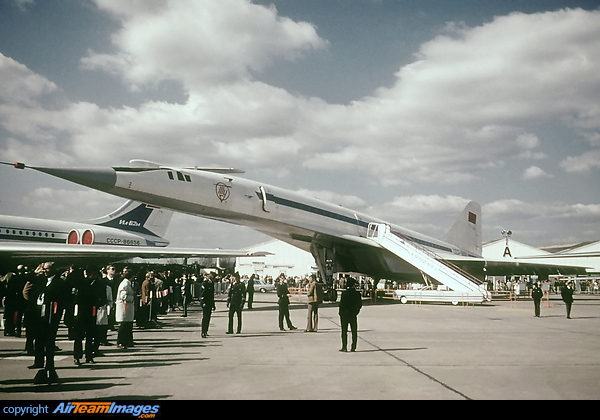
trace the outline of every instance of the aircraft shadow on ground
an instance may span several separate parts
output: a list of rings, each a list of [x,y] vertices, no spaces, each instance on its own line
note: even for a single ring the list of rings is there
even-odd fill
[[[145,346],[150,346],[153,348],[175,347],[178,348],[188,348],[205,347],[208,343],[205,341],[178,341],[163,339],[149,339],[139,338],[134,335],[134,341],[138,347]],[[119,348],[115,350],[108,350],[111,351],[123,352]],[[132,349],[130,350],[135,350],[135,347]]]
[[[416,347],[412,348],[379,348],[363,350],[356,350],[356,352],[364,353],[381,352],[389,353],[390,352],[403,351],[401,352],[407,351],[411,351],[426,350],[429,348],[425,347]]]
[[[600,317],[588,316],[571,316],[572,321],[573,320],[580,319],[596,319],[600,318]]]
[[[33,379],[20,379],[0,381],[0,385],[2,385],[2,389],[0,389],[0,393],[16,394],[21,393],[33,393],[37,394],[61,392],[74,392],[95,391],[112,388],[113,387],[126,385],[126,384],[99,382],[104,381],[108,378],[102,377],[72,377],[70,378],[61,378],[58,384],[54,384],[36,385],[32,383]],[[109,378],[113,380],[127,379],[120,377],[115,378]]]
[[[23,350],[17,349],[8,349],[4,350],[0,350],[0,357],[3,358],[18,357],[23,355]]]
[[[123,395],[121,396],[114,396],[103,398],[96,399],[99,401],[128,401],[149,400],[155,400],[153,401],[165,399],[172,397],[172,395]]]
[[[244,306],[243,313],[250,312],[266,312],[277,311],[278,309],[278,305],[276,304],[271,304],[273,305],[266,306],[262,306],[258,307],[254,306],[252,309],[246,307],[248,306]],[[292,303],[291,305],[290,303],[290,310],[295,309],[296,305]],[[226,314],[226,316],[228,312],[228,308],[217,312],[222,312]],[[254,304],[258,303],[255,300]]]
[[[5,380],[0,382],[0,393],[14,394],[23,393],[45,393],[81,391],[94,391],[108,389],[114,386],[122,386],[127,384],[110,382],[103,382],[109,380],[122,379],[126,380],[126,377],[92,376],[73,376],[73,371],[79,371],[78,375],[86,372],[99,372],[114,369],[122,370],[144,368],[168,367],[191,361],[204,361],[209,359],[203,357],[199,357],[198,352],[180,352],[174,357],[173,353],[159,351],[162,349],[171,347],[180,349],[193,348],[197,349],[202,347],[220,345],[219,343],[202,341],[172,342],[166,340],[138,339],[138,347],[125,350],[102,348],[103,355],[95,358],[95,363],[86,363],[79,366],[71,365],[55,367],[60,378],[58,384],[37,385],[33,383],[34,371],[31,378]],[[62,350],[56,354],[72,358],[73,352]],[[7,355],[21,356],[23,352],[13,350],[9,352],[3,352]],[[98,381],[104,381],[101,383],[94,383]]]
[[[128,360],[110,361],[85,365],[84,369],[88,369],[92,371],[97,371],[115,369],[127,369],[150,368],[166,367],[180,364],[184,362],[195,361],[204,361],[209,359],[201,357],[187,358],[175,358],[169,357],[169,359],[164,361],[133,360]],[[155,353],[151,355],[154,357],[170,356],[170,354],[159,354]]]
[[[41,394],[48,393],[55,393],[96,391],[129,385],[126,376],[113,377],[109,376],[72,376],[73,371],[78,371],[78,375],[87,372],[94,372],[98,373],[104,371],[118,369],[122,372],[128,369],[167,367],[191,361],[203,361],[209,359],[201,357],[179,357],[173,358],[173,353],[142,352],[133,353],[133,357],[139,357],[139,359],[102,360],[103,357],[96,358],[96,363],[84,364],[80,366],[57,366],[56,370],[60,378],[58,384],[33,385],[33,377],[24,379],[16,379],[0,381],[0,393],[10,394],[29,393]],[[154,397],[144,396],[143,399],[154,399]],[[166,398],[170,396],[159,396],[155,398]],[[128,352],[126,356],[131,357],[132,353]],[[111,399],[118,399],[118,397],[111,397]],[[114,381],[125,381],[118,383]],[[131,399],[131,395],[126,398]]]

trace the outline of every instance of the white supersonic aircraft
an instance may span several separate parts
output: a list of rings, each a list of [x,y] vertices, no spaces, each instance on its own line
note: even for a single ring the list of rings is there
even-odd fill
[[[510,260],[491,260],[482,258],[481,221],[481,206],[470,201],[444,239],[436,239],[352,210],[295,192],[236,176],[242,171],[229,168],[172,167],[141,160],[132,160],[128,167],[96,168],[67,168],[27,167],[47,174],[114,195],[189,214],[249,227],[312,253],[323,278],[329,283],[332,273],[339,272],[361,273],[376,279],[387,279],[408,282],[423,281],[424,276],[434,279],[452,289],[486,295],[481,286],[486,275],[535,274],[542,277],[551,274],[585,274],[585,267]],[[24,169],[25,164],[15,163],[15,168]]]

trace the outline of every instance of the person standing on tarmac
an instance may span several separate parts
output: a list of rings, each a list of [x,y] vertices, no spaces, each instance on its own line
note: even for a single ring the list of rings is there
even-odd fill
[[[7,278],[6,291],[4,305],[4,336],[12,336],[21,337],[23,314],[26,306],[26,302],[22,292],[27,280],[26,267],[18,264],[16,273],[11,273],[7,274]]]
[[[105,271],[105,278],[106,282],[111,289],[112,297],[110,300],[112,302],[108,310],[108,325],[110,330],[117,331],[115,317],[116,310],[115,306],[117,293],[120,282],[120,278],[116,275],[116,269],[114,265],[111,264],[106,266]]]
[[[133,323],[135,319],[134,305],[135,295],[131,280],[133,277],[133,273],[129,267],[124,267],[123,272],[123,278],[118,288],[117,294],[115,319],[117,323],[119,323],[117,342],[118,347],[125,349],[134,345],[133,336]]]
[[[247,301],[248,309],[252,309],[253,300],[254,294],[254,280],[256,276],[255,274],[252,274],[248,281],[247,286],[247,294],[248,296]]]
[[[35,342],[37,339],[37,333],[36,328],[39,315],[39,310],[36,301],[33,297],[36,293],[39,293],[39,289],[43,287],[45,280],[41,274],[41,270],[42,264],[33,270],[27,273],[24,287],[22,293],[25,302],[24,313],[24,319],[23,323],[26,331],[26,338],[25,351],[28,356],[35,356]]]
[[[535,316],[536,317],[540,317],[541,307],[541,301],[543,297],[543,292],[539,284],[540,283],[535,283],[532,290],[532,297],[534,302]]]
[[[308,311],[306,332],[317,332],[318,328],[318,311],[319,305],[322,300],[323,293],[321,285],[317,283],[315,274],[311,274],[307,292],[308,302]]]
[[[237,314],[237,328],[236,332],[237,334],[241,333],[242,325],[242,311],[245,301],[246,290],[244,284],[240,280],[240,276],[237,271],[233,276],[233,281],[230,287],[227,300],[227,303],[229,307],[229,317],[227,334],[233,334],[233,322],[234,314]]]
[[[154,275],[153,271],[149,271],[145,274],[145,278],[141,286],[141,304],[139,311],[137,322],[140,327],[147,328],[154,326],[153,321],[154,321],[153,313],[157,310],[155,309],[156,301],[156,291]]]
[[[349,277],[346,282],[346,290],[342,293],[339,308],[339,313],[341,324],[341,331],[342,345],[341,352],[347,352],[347,340],[348,326],[350,326],[352,335],[351,352],[355,351],[357,344],[357,317],[362,307],[362,299],[360,293],[355,288],[355,279]]]
[[[570,319],[571,317],[571,311],[573,300],[573,291],[574,293],[573,285],[572,281],[569,281],[561,290],[561,295],[562,299],[565,303],[567,312],[567,318]]]
[[[201,306],[203,314],[202,319],[202,331],[201,336],[205,339],[208,335],[208,330],[212,313],[216,309],[215,305],[214,292],[214,285],[212,281],[212,273],[207,276],[203,279],[200,301]]]
[[[286,322],[289,329],[293,330],[297,329],[292,323],[290,319],[289,309],[290,299],[289,301],[290,294],[285,277],[282,273],[279,278],[279,284],[277,288],[278,301],[279,309],[279,329],[284,332],[284,318]]]
[[[183,313],[182,317],[187,317],[187,310],[192,301],[192,294],[193,280],[190,275],[183,274],[181,290],[182,296]]]
[[[24,285],[23,297],[35,307],[31,326],[34,331],[34,342],[35,360],[30,369],[39,369],[34,379],[34,384],[58,383],[59,379],[55,369],[54,358],[56,346],[56,338],[60,322],[64,309],[66,292],[65,283],[58,273],[55,264],[50,262],[41,265],[36,269],[37,279]]]

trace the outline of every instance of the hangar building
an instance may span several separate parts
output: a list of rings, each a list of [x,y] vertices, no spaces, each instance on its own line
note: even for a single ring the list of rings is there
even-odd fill
[[[587,270],[588,274],[600,274],[600,241],[592,242],[588,242],[577,244],[552,246],[537,248],[521,243],[511,239],[507,242],[505,238],[483,244],[482,254],[484,258],[496,259],[521,257],[538,257],[533,259],[537,261],[555,264],[576,265],[589,267]]]
[[[282,273],[289,277],[305,277],[317,271],[313,256],[309,253],[279,240],[273,240],[246,248],[249,252],[255,252],[264,251],[273,254],[262,257],[245,257],[236,259],[236,267],[241,276],[248,276],[255,274],[263,278],[267,276],[275,278]]]

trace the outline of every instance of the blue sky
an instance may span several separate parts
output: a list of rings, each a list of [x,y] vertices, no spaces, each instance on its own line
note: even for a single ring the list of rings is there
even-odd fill
[[[0,160],[44,166],[118,166],[138,158],[174,165],[224,165],[244,169],[248,178],[305,192],[440,238],[470,199],[483,205],[484,240],[499,239],[501,229],[511,229],[516,240],[538,246],[600,239],[600,1],[483,1],[289,0],[248,2],[243,0],[124,1],[120,0],[10,0],[0,3]],[[0,167],[0,213],[77,220],[98,217],[116,208],[122,200],[37,174]],[[175,246],[237,247],[254,244],[268,239],[250,230],[177,214],[167,235]]]

